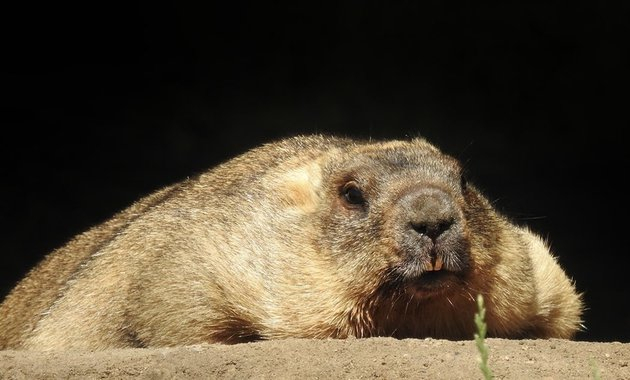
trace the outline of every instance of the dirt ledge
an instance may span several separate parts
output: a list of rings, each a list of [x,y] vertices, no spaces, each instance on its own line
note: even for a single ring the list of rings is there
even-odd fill
[[[90,352],[67,351],[51,352],[0,351],[0,379],[128,379],[132,378],[153,379],[186,379],[209,378],[234,379],[254,378],[261,379],[357,379],[372,378],[395,379],[466,379],[483,378],[477,366],[477,352],[473,341],[419,340],[411,339],[372,338],[344,340],[313,340],[293,339],[234,345],[208,345],[155,349],[125,349]],[[559,340],[519,340],[487,339],[490,350],[490,366],[497,379],[584,379],[593,377],[592,363],[596,363],[603,379],[630,379],[630,343],[600,343]]]

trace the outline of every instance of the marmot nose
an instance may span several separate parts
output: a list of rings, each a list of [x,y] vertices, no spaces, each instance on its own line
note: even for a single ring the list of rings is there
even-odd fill
[[[453,200],[448,194],[441,190],[433,188],[428,188],[416,193],[414,198],[410,200],[410,206],[408,215],[411,228],[419,234],[425,235],[434,241],[445,232],[448,231],[455,222],[457,214]]]

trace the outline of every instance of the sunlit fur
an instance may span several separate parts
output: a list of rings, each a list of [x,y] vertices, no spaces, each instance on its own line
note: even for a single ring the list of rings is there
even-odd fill
[[[476,294],[484,294],[489,337],[572,337],[579,328],[582,303],[572,284],[538,236],[498,214],[472,184],[462,188],[460,164],[424,140],[372,142],[321,136],[301,136],[261,146],[202,174],[149,195],[106,222],[74,238],[67,245],[51,253],[19,283],[0,306],[0,348],[39,349],[94,349],[185,345],[206,342],[234,343],[291,337],[334,338],[382,336],[472,339]],[[431,251],[408,229],[408,220],[413,213],[402,199],[414,201],[416,192],[433,187],[452,203],[455,223],[444,242]],[[443,256],[444,269],[454,272],[432,288],[409,284],[432,275],[424,272],[431,253]],[[348,180],[356,181],[365,195],[365,205],[346,203],[339,191]]]

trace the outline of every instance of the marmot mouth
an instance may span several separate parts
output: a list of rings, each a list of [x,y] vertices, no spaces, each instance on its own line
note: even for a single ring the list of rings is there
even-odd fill
[[[423,298],[439,294],[453,288],[456,284],[460,282],[463,272],[460,268],[453,270],[451,266],[445,264],[442,258],[438,256],[429,261],[419,260],[410,260],[399,266],[394,269],[394,278],[393,283],[394,287],[412,294],[416,297]]]
[[[418,278],[407,280],[411,286],[428,289],[437,289],[454,282],[458,278],[455,272],[444,270],[436,270],[432,271],[423,272]]]
[[[406,280],[403,286],[407,292],[412,294],[417,298],[424,298],[440,294],[448,290],[453,288],[455,284],[459,282],[459,273],[446,270],[435,270],[424,272],[418,277]]]
[[[387,277],[386,284],[386,288],[396,292],[406,292],[416,298],[424,298],[438,295],[448,291],[452,291],[458,287],[465,281],[467,265],[466,254],[459,252],[451,252],[445,253],[429,252],[425,254],[410,254],[404,255],[402,260],[392,266]]]

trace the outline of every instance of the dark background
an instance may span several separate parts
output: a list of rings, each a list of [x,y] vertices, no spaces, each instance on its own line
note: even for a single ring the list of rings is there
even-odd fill
[[[492,5],[408,1],[397,4],[368,1],[322,5],[314,2],[220,6],[160,5],[129,2],[124,5],[36,5],[5,9],[2,22],[3,102],[0,267],[0,298],[39,260],[76,234],[100,222],[144,194],[197,173],[265,141],[300,133],[336,133],[355,137],[396,138],[423,135],[464,162],[472,179],[502,211],[547,238],[566,271],[574,278],[587,303],[586,331],[577,338],[590,341],[630,340],[627,199],[628,150],[625,138],[628,121],[628,2],[613,5],[592,1],[528,4],[502,2]]]

